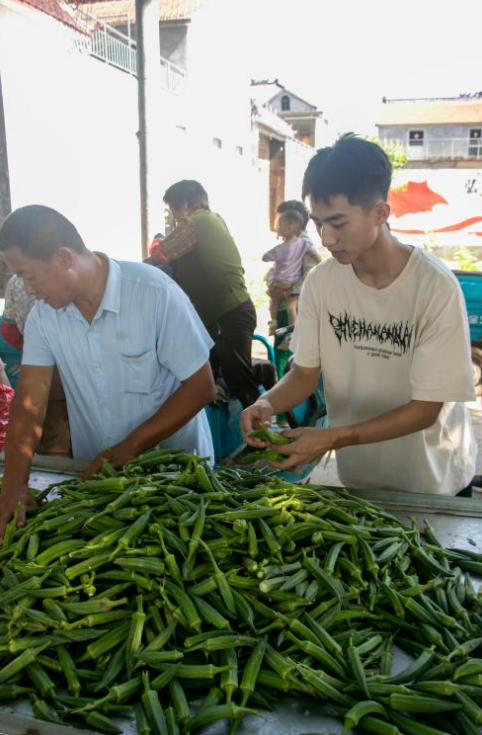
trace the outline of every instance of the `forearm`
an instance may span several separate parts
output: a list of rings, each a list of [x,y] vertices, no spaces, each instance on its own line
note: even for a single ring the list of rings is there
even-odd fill
[[[215,388],[209,362],[193,376],[183,383],[151,417],[138,427],[125,440],[134,446],[138,455],[169,437],[180,429],[210,402],[215,398]]]
[[[8,489],[27,484],[33,458],[41,437],[46,411],[46,406],[35,402],[18,392],[12,402],[7,431],[5,449],[5,468],[3,486]]]
[[[379,442],[397,438],[421,431],[431,426],[435,422],[444,403],[421,401],[410,401],[409,403],[368,420],[352,425],[340,427],[333,427],[336,434],[333,449],[345,447]]]
[[[191,219],[187,218],[178,222],[176,229],[161,242],[159,246],[160,250],[167,259],[167,263],[177,260],[186,254],[191,252],[196,248],[197,242],[196,231],[193,223]]]
[[[299,465],[306,465],[317,461],[327,452],[351,446],[375,443],[397,438],[420,431],[427,428],[434,423],[443,404],[439,403],[412,401],[405,405],[363,422],[347,426],[324,428],[310,428],[304,427],[284,432],[285,437],[292,439],[291,443],[276,447],[279,452],[286,455],[286,459],[272,463],[276,468],[284,470]]]
[[[317,388],[320,373],[318,369],[309,369],[301,368],[295,364],[291,370],[283,376],[281,380],[277,382],[273,388],[262,395],[259,400],[266,400],[271,404],[274,414],[279,414],[291,409],[306,400]]]

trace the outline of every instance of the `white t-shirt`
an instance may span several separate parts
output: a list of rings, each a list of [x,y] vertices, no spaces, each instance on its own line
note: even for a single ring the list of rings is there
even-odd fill
[[[292,343],[296,364],[308,368],[320,367],[323,376],[328,416],[332,426],[351,425],[377,416],[414,400],[445,402],[437,420],[430,428],[396,439],[337,450],[337,465],[341,481],[349,488],[394,489],[454,496],[469,484],[475,472],[476,445],[465,401],[475,400],[468,322],[463,296],[456,278],[436,257],[415,248],[402,272],[387,288],[377,289],[366,285],[358,279],[351,265],[341,265],[334,258],[318,266],[308,275],[302,292],[299,315]]]

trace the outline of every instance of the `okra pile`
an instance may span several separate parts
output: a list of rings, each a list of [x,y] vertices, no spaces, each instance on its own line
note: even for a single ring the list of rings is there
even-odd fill
[[[59,485],[57,498],[45,503],[46,493],[38,493],[38,508],[30,514],[23,530],[11,520],[0,551],[0,701],[29,697],[35,718],[91,729],[101,733],[121,733],[123,718],[136,718],[138,735],[175,735],[195,732],[217,720],[229,720],[228,731],[234,734],[243,717],[271,709],[280,695],[312,697],[343,722],[343,735],[353,732],[380,735],[476,735],[482,722],[482,596],[472,581],[482,574],[482,556],[474,551],[443,549],[429,524],[405,526],[378,506],[340,490],[293,485],[275,476],[230,467],[209,470],[198,457],[171,450],[159,450],[143,455],[117,472],[106,463],[100,476],[88,481],[77,479]],[[393,667],[394,645],[410,655],[401,671]]]

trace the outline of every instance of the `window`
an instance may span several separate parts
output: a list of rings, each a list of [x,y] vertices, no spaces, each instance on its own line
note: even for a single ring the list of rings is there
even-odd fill
[[[235,146],[235,150],[236,152],[239,156],[243,156],[244,155],[244,151],[243,146]]]
[[[281,99],[281,110],[284,111],[290,111],[291,107],[291,101],[289,96],[287,95],[283,95]]]
[[[222,147],[222,141],[221,139],[217,137],[213,137],[212,141],[215,148],[221,149]]]
[[[469,136],[469,145],[468,154],[469,156],[482,157],[482,127],[477,129],[470,129]]]
[[[417,147],[423,146],[424,142],[424,130],[410,130],[409,133],[409,146],[413,147]]]

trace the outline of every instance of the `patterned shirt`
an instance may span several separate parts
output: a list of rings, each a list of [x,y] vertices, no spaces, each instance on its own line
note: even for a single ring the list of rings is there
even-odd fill
[[[18,327],[19,331],[23,334],[27,317],[35,302],[35,297],[27,295],[24,285],[23,279],[15,273],[10,279],[7,285],[5,297],[5,305],[3,315],[3,320],[7,323],[14,324]]]

